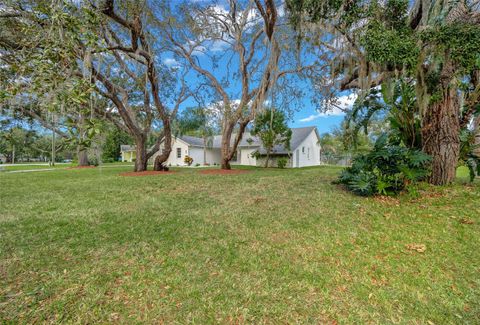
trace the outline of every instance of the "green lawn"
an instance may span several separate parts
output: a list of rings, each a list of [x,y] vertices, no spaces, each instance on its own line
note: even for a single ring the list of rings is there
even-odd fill
[[[480,324],[480,184],[439,188],[421,186],[419,199],[407,194],[397,199],[355,197],[330,183],[339,172],[339,168],[325,167],[293,170],[255,169],[246,174],[222,176],[200,175],[198,169],[176,169],[176,174],[142,177],[122,177],[117,174],[132,167],[74,170],[62,170],[23,174],[0,173],[0,320],[18,323],[184,323],[259,324],[299,323],[458,324]]]

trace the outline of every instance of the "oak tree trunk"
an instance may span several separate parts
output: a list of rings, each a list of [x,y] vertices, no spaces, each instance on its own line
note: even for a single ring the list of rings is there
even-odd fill
[[[443,95],[440,100],[430,104],[423,116],[422,123],[422,134],[423,150],[432,157],[432,173],[429,180],[430,183],[436,185],[443,185],[451,183],[455,180],[457,163],[459,158],[460,145],[459,132],[460,134],[459,111],[459,103],[458,96],[454,89],[442,89]]]
[[[89,166],[88,156],[86,148],[85,148],[82,146],[78,146],[77,151],[78,162],[78,166]]]
[[[162,151],[159,155],[157,155],[154,161],[154,165],[153,169],[156,171],[161,171],[163,166],[164,162],[166,162],[172,150],[171,144],[172,142],[172,138],[171,129],[169,121],[164,120],[164,136],[163,143],[164,147]]]
[[[221,156],[221,169],[231,169],[230,162],[237,151],[238,145],[241,140],[249,121],[243,121],[239,122],[238,134],[236,135],[235,140],[232,145],[231,142],[232,135],[236,122],[231,122],[225,126],[222,131]]]
[[[147,162],[148,164],[147,155],[146,142],[146,138],[144,135],[140,135],[136,137],[135,136],[136,154],[134,170],[136,172],[146,171],[147,169]]]
[[[227,125],[223,127],[222,133],[221,150],[221,169],[223,169],[230,170],[231,168],[230,161],[232,157],[231,158],[230,151],[230,146],[232,133],[234,128],[234,124],[230,123],[227,124]]]

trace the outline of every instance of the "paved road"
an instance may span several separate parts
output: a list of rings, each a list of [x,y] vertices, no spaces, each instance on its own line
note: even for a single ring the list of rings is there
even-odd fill
[[[22,163],[20,164],[1,164],[0,167],[8,167],[25,166],[51,166],[47,163]],[[55,165],[64,165],[69,164],[71,163],[55,163]]]
[[[36,169],[24,170],[18,170],[8,171],[2,170],[2,166],[19,166],[19,164],[14,165],[10,164],[10,165],[9,165],[4,164],[0,165],[0,172],[3,173],[19,173],[36,172],[40,172],[56,170],[64,170],[68,168],[69,167],[57,168],[44,168],[46,169],[40,168]],[[107,165],[105,166],[99,166],[98,168],[102,169],[103,168],[109,168],[128,167],[132,167],[135,165]],[[39,164],[38,164],[34,166],[39,166]],[[48,167],[48,164],[44,165]]]

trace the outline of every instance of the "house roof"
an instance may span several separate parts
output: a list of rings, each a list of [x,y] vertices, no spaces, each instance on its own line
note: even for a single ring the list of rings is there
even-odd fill
[[[191,136],[180,136],[179,138],[188,144],[194,146],[202,146],[203,148],[204,143],[202,142],[204,142],[202,138],[195,137]]]
[[[318,134],[316,127],[312,126],[313,127],[292,128],[292,134],[290,144],[290,151],[289,151],[282,145],[278,145],[274,147],[272,153],[277,154],[286,154],[295,150],[313,130]],[[266,150],[264,149],[260,139],[249,132],[245,132],[239,144],[239,147],[250,147],[259,149],[260,154],[265,154]],[[202,138],[184,135],[177,137],[190,146],[203,147],[204,143]],[[222,135],[215,135],[210,143],[209,148],[221,148]],[[121,145],[121,151],[135,151],[135,146],[127,145]],[[232,145],[235,138],[235,134],[232,134],[232,139],[231,143]]]
[[[135,151],[135,146],[131,145],[121,145],[120,148],[120,150],[125,152],[128,151]]]

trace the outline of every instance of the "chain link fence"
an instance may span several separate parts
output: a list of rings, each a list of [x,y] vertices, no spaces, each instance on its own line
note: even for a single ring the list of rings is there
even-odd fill
[[[342,166],[347,167],[345,166],[350,166],[352,161],[353,155],[351,154],[336,155],[332,154],[326,155],[325,154],[320,157],[321,164],[331,165],[338,166]]]

